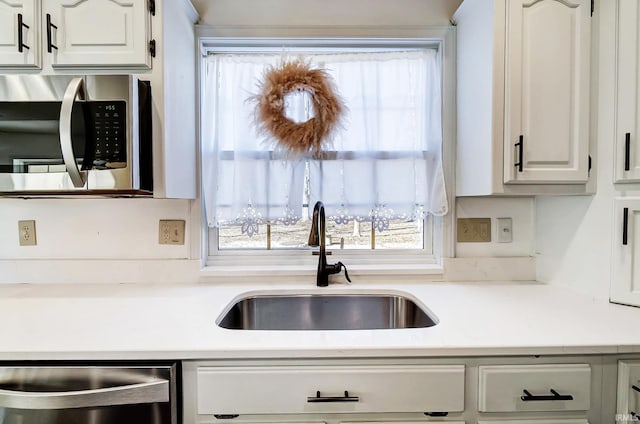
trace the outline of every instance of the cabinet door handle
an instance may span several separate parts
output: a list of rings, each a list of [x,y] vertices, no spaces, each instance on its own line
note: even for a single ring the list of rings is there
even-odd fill
[[[23,16],[20,12],[17,17],[18,21],[18,49],[21,54],[24,50],[24,48],[29,49],[31,48],[28,45],[24,44],[23,33],[23,28],[29,29],[28,25],[24,24],[23,20]]]
[[[622,244],[624,245],[628,245],[628,217],[629,213],[628,212],[628,208],[624,208],[623,211],[623,223]]]
[[[517,149],[518,147],[518,162],[513,165],[518,168],[518,172],[523,172],[523,162],[524,140],[524,136],[520,134],[519,138],[519,142],[514,144]]]
[[[50,14],[46,14],[47,34],[47,49],[48,53],[52,53],[52,49],[54,49],[58,50],[58,47],[52,43],[52,28],[56,29],[57,31],[58,27],[51,22],[51,16]]]
[[[344,391],[344,396],[329,397],[323,396],[322,397],[320,391],[317,391],[315,397],[308,397],[307,400],[308,403],[315,403],[350,402],[359,402],[359,397],[355,396],[349,396],[348,391]]]
[[[520,396],[522,401],[560,401],[573,400],[573,395],[562,395],[553,389],[550,389],[551,395],[533,395],[527,390],[525,389],[523,390],[524,396]]]
[[[626,132],[625,137],[625,149],[624,170],[629,172],[630,168],[630,157],[631,139],[630,141],[631,134]]]
[[[631,388],[637,392],[639,392],[640,394],[640,387],[636,386],[637,385],[632,385]]]

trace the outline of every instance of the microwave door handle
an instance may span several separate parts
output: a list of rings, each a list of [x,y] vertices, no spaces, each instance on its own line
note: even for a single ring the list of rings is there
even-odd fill
[[[169,381],[164,379],[159,379],[148,382],[112,387],[77,391],[59,392],[28,392],[0,389],[0,407],[5,408],[36,410],[44,410],[97,407],[165,402],[169,402]]]
[[[87,172],[80,170],[76,162],[72,141],[72,130],[71,123],[73,106],[77,97],[88,100],[88,97],[85,89],[84,80],[81,78],[73,78],[68,85],[63,97],[60,113],[59,125],[60,141],[61,148],[65,165],[74,187],[80,188],[85,185],[87,177]]]

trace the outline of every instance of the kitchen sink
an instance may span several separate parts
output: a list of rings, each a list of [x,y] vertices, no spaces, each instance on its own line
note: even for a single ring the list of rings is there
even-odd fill
[[[222,328],[240,330],[353,330],[423,328],[436,325],[438,321],[434,315],[427,312],[408,297],[395,294],[268,294],[266,295],[250,295],[236,300],[222,315],[216,323]]]

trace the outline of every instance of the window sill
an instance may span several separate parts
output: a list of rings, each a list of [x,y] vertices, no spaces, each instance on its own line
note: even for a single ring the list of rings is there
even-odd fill
[[[295,265],[227,265],[223,266],[217,265],[210,265],[206,266],[201,269],[200,276],[204,278],[211,277],[259,277],[262,279],[270,279],[273,277],[312,277],[316,275],[316,265],[307,265],[297,264]],[[367,276],[368,278],[374,276],[440,276],[440,277],[445,273],[442,264],[356,264],[348,266],[348,272],[351,277]]]
[[[348,267],[348,271],[354,283],[387,283],[439,281],[532,281],[536,279],[536,257],[472,257],[470,258],[444,258],[438,263],[415,262],[395,263],[356,263],[344,261]],[[311,284],[315,281],[317,262],[317,257],[315,262],[263,263],[253,263],[253,265],[244,265],[240,262],[221,264],[210,264],[202,268],[199,273],[200,281],[240,283],[298,283]],[[346,282],[343,274],[330,277],[336,282]]]

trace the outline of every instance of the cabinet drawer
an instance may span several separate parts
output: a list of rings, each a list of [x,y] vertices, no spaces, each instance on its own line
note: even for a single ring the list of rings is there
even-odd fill
[[[349,412],[451,412],[464,410],[464,365],[440,366],[389,366],[361,367],[355,366],[315,367],[259,367],[255,368],[217,367],[200,367],[197,372],[197,410],[199,414],[258,414],[281,413]]]
[[[554,365],[506,366],[479,366],[479,390],[478,407],[481,412],[537,411],[566,411],[589,410],[590,398],[591,370],[589,364],[560,364]],[[563,398],[568,395],[572,396],[571,400]]]

